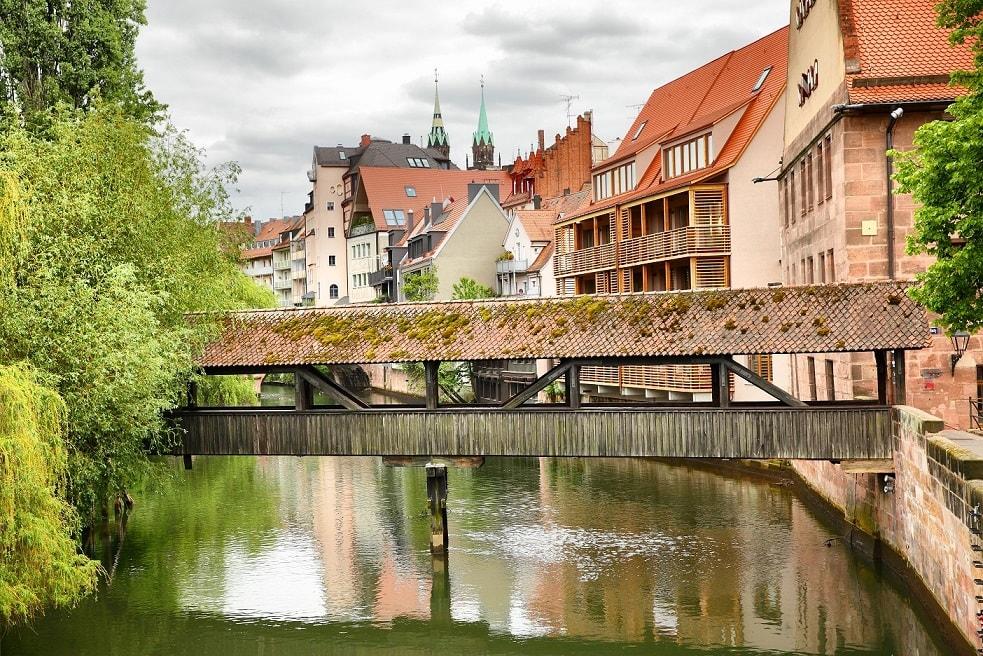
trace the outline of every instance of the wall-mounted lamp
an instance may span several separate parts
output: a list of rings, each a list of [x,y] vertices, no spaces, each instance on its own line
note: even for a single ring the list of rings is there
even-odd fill
[[[895,476],[888,474],[884,474],[881,481],[882,489],[885,494],[893,494],[895,490]]]
[[[951,372],[954,376],[956,365],[967,350],[970,337],[970,333],[963,331],[956,331],[951,337],[951,341],[953,346],[954,352],[951,356]]]

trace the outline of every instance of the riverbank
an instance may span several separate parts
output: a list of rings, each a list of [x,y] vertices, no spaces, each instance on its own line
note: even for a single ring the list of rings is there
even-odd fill
[[[852,474],[826,461],[673,461],[721,473],[754,477],[790,487],[808,508],[839,534],[844,543],[909,592],[918,612],[938,628],[953,654],[977,654],[979,624],[976,579],[983,577],[981,542],[974,534],[974,508],[983,501],[983,473],[983,438],[959,431],[944,431],[942,420],[914,408],[897,407],[892,419],[895,448],[891,478],[876,474]]]

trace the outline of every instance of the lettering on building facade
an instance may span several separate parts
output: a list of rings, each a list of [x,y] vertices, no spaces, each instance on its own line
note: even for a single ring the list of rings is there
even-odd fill
[[[795,20],[796,28],[800,29],[816,2],[816,0],[797,0],[794,13],[795,15]]]
[[[798,105],[801,107],[817,88],[819,79],[819,64],[817,59],[802,75],[798,84],[799,100]]]

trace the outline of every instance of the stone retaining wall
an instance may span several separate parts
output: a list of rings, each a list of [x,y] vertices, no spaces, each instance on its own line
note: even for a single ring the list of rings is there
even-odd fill
[[[792,461],[792,467],[810,487],[838,510],[851,528],[848,539],[877,558],[886,546],[893,552],[892,557],[907,578],[919,581],[971,647],[966,653],[974,653],[980,642],[976,632],[979,627],[976,578],[983,578],[983,570],[974,567],[974,561],[983,560],[983,554],[972,550],[981,541],[972,531],[978,519],[973,510],[983,499],[983,479],[983,462],[983,437],[957,431],[944,431],[942,420],[911,407],[898,405],[892,412],[894,451],[894,491],[885,493],[885,477],[878,474],[850,474],[828,461]]]

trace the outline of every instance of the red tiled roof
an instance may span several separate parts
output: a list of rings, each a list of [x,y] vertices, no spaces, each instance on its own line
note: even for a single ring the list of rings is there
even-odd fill
[[[784,27],[740,49],[731,52],[655,90],[626,134],[613,157],[601,163],[595,170],[606,168],[620,160],[628,159],[652,145],[673,140],[701,128],[708,127],[743,107],[743,113],[725,144],[715,144],[719,153],[710,167],[663,182],[661,178],[661,158],[657,154],[647,170],[639,172],[640,178],[635,190],[590,205],[572,216],[608,209],[619,203],[661,193],[717,175],[734,165],[782,95],[785,87],[787,74],[788,28]],[[771,70],[760,89],[752,94],[752,89],[762,73],[769,65]],[[632,138],[644,122],[644,128],[636,141]]]
[[[207,347],[197,364],[210,367],[534,358],[553,358],[713,356],[764,353],[815,353],[925,348],[931,340],[925,311],[907,296],[904,283],[864,283],[813,287],[717,290],[504,301],[500,300],[360,305],[231,313],[220,318],[221,335]]]
[[[556,210],[541,209],[539,210],[517,210],[515,214],[517,219],[529,237],[531,241],[551,241],[553,238],[553,230],[552,225],[557,215]]]
[[[386,224],[383,210],[402,209],[407,217],[412,209],[414,216],[414,223],[418,224],[423,221],[423,210],[433,202],[441,202],[448,198],[468,198],[468,184],[473,182],[498,183],[501,194],[512,186],[507,171],[470,171],[417,168],[360,167],[359,171],[368,199],[371,212],[378,230],[387,231],[394,227]],[[408,197],[405,190],[407,186],[415,187],[416,197]]]
[[[272,256],[272,247],[262,247],[264,248],[245,249],[240,252],[241,259],[246,260],[253,260]]]
[[[532,272],[537,272],[542,269],[553,255],[554,251],[554,245],[552,241],[542,249],[534,261],[528,266],[527,271]]]
[[[970,44],[953,46],[948,41],[949,31],[937,26],[936,0],[838,0],[844,41],[844,56],[847,62],[850,102],[865,103],[952,100],[963,90],[947,85],[947,78],[953,71],[973,69],[973,58]],[[849,73],[852,64],[859,68],[859,72]]]

